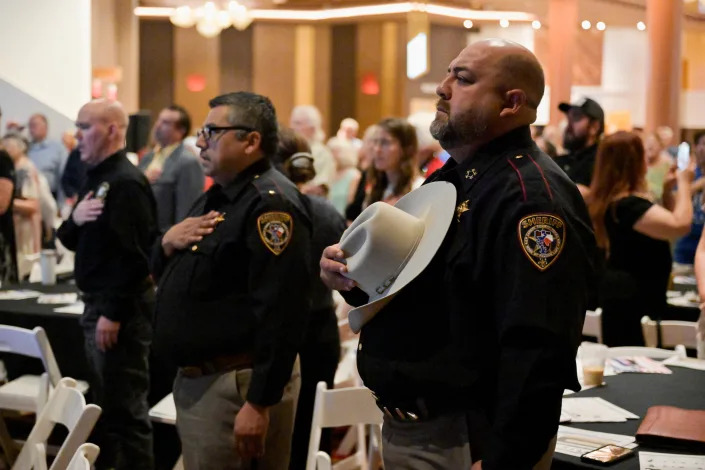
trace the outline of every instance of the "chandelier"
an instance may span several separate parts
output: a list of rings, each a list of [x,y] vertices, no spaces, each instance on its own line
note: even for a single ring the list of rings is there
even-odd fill
[[[231,26],[241,31],[246,29],[252,23],[252,17],[247,7],[237,1],[230,1],[226,9],[220,9],[213,1],[208,1],[202,7],[192,8],[189,6],[181,6],[174,9],[170,19],[171,23],[179,27],[187,28],[195,26],[198,32],[203,36],[209,38],[215,37],[223,30]]]

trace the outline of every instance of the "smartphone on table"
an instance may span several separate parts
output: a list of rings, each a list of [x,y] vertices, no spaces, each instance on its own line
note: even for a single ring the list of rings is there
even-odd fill
[[[609,444],[581,455],[581,461],[601,466],[608,466],[631,457],[635,454],[633,450],[620,446]]]

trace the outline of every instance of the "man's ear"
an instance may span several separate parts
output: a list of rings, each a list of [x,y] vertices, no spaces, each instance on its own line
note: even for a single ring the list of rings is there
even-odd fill
[[[517,114],[526,103],[527,99],[526,95],[524,91],[520,89],[513,89],[505,92],[505,100],[503,104],[503,107],[500,113],[500,117],[507,117],[512,116]]]
[[[249,155],[260,149],[261,143],[261,135],[258,131],[254,131],[247,134],[245,138],[247,145],[245,148],[245,153]]]

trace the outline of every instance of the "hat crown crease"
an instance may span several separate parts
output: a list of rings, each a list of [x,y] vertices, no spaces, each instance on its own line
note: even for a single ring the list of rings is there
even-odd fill
[[[390,287],[412,257],[423,236],[425,225],[422,220],[386,203],[379,202],[370,206],[365,212],[366,217],[359,218],[346,230],[341,240],[341,249],[349,255],[346,259],[348,270],[347,277],[356,281],[362,290],[370,296],[370,300],[380,297]]]

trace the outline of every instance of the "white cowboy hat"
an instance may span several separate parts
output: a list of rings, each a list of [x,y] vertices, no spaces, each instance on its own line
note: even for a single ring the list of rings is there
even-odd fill
[[[340,243],[340,248],[346,255],[347,277],[354,280],[369,297],[369,302],[350,311],[348,316],[350,328],[356,333],[382,309],[400,290],[420,274],[432,259],[444,239],[454,213],[456,200],[456,188],[449,182],[434,182],[422,186],[401,198],[394,206],[381,202],[375,203],[366,208],[343,234]]]

